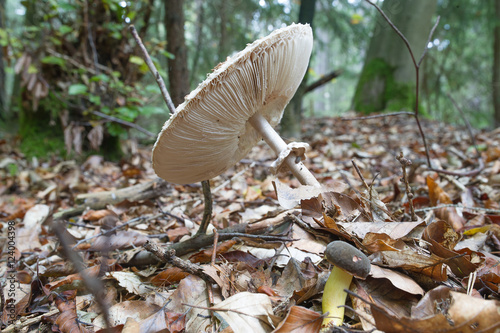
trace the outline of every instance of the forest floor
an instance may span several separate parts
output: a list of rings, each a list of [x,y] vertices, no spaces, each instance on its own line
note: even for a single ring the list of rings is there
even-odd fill
[[[434,168],[457,172],[462,176],[442,174],[429,169],[423,144],[413,117],[399,116],[352,121],[333,118],[310,119],[305,122],[303,141],[311,145],[305,163],[324,187],[320,191],[305,187],[284,172],[278,180],[268,172],[274,156],[269,148],[260,143],[245,159],[224,174],[211,180],[213,207],[208,235],[195,237],[205,210],[201,184],[173,185],[157,179],[151,167],[151,147],[129,146],[130,156],[117,164],[94,154],[81,163],[61,157],[45,161],[26,160],[16,147],[6,140],[0,142],[0,247],[3,251],[0,263],[2,332],[99,332],[109,323],[115,332],[319,332],[323,320],[321,306],[323,288],[331,267],[322,255],[328,242],[338,239],[351,243],[370,257],[371,271],[367,279],[353,279],[345,313],[343,331],[429,332],[439,330],[443,332],[485,332],[500,328],[499,296],[500,272],[500,130],[474,133],[479,156],[466,129],[424,120],[423,126]],[[409,161],[404,181],[400,153]],[[408,201],[407,184],[411,188],[414,216]],[[165,264],[145,249],[154,250],[169,264]],[[166,247],[176,249],[175,253],[158,253]]]

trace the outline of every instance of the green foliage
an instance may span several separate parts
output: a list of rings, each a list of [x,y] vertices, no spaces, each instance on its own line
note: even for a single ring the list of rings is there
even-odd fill
[[[21,82],[24,98],[19,100],[18,108],[20,113],[20,132],[23,142],[23,148],[28,155],[37,154],[41,156],[49,151],[62,150],[64,146],[63,130],[69,126],[84,125],[85,129],[81,136],[84,141],[87,133],[93,128],[92,124],[101,123],[107,131],[103,134],[108,140],[112,137],[126,139],[129,134],[129,127],[98,116],[92,111],[98,111],[131,123],[135,122],[142,113],[149,114],[159,111],[149,106],[151,94],[151,90],[145,89],[141,78],[149,69],[139,54],[132,53],[136,44],[128,30],[129,23],[133,23],[143,34],[145,30],[140,28],[148,25],[146,12],[153,12],[153,2],[146,0],[127,2],[116,0],[101,0],[89,2],[77,2],[70,0],[40,2],[35,0],[26,0],[22,2],[26,9],[24,30],[14,32],[0,28],[0,45],[9,47],[14,62],[20,62],[16,68],[17,73],[27,73],[34,76],[28,77],[24,76]],[[63,127],[52,127],[46,134],[56,140],[37,140],[31,137],[31,133],[39,131],[38,124],[45,128],[51,127],[48,122],[59,123],[58,117],[64,118]],[[151,43],[145,44],[154,53],[163,52],[163,48]],[[66,138],[66,145],[71,145],[71,138]],[[49,118],[41,116],[45,114],[50,114]],[[49,88],[44,93],[43,87]],[[21,62],[17,59],[28,59]]]

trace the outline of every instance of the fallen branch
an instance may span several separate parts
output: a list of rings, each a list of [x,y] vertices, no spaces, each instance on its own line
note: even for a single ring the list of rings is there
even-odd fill
[[[153,133],[134,123],[129,122],[118,118],[116,117],[110,116],[98,111],[92,111],[92,114],[96,115],[100,117],[111,121],[128,127],[133,128],[149,136],[150,137],[156,137],[156,134]]]
[[[217,231],[218,235],[219,241],[223,241],[234,238],[237,233],[239,238],[244,238],[246,234],[250,237],[253,235],[260,235],[265,234],[271,236],[269,233],[278,227],[286,223],[293,223],[293,211],[285,211],[277,216],[252,223],[243,223],[228,227]],[[213,244],[214,234],[208,235],[200,235],[179,243],[173,244],[167,248],[175,250],[176,255],[181,256],[194,251],[198,251],[202,248],[207,247]],[[158,261],[152,254],[146,251],[141,251],[129,260],[125,258],[120,261],[120,265],[127,266],[133,266],[148,265],[157,263]]]
[[[77,196],[75,202],[80,205],[75,207],[55,213],[54,215],[54,219],[63,219],[80,214],[87,208],[94,209],[102,209],[109,205],[114,205],[126,199],[130,201],[136,201],[145,200],[157,197],[165,193],[168,188],[168,183],[159,178],[149,182],[111,191],[83,194]]]
[[[156,244],[150,241],[148,241],[144,244],[144,248],[151,253],[158,259],[163,262],[170,264],[175,267],[179,268],[184,271],[188,273],[199,277],[209,284],[216,284],[216,281],[209,275],[205,273],[202,266],[191,262],[188,260],[184,260],[176,256],[176,251],[170,248],[168,249],[162,249]]]

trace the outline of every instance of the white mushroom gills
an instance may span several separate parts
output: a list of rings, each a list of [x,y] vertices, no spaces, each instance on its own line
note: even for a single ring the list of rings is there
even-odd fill
[[[249,122],[255,130],[257,130],[262,136],[264,140],[273,150],[278,156],[282,150],[286,150],[287,145],[283,139],[279,135],[264,117],[259,113],[255,113],[249,120]],[[284,162],[292,173],[299,181],[303,185],[308,185],[320,187],[321,185],[311,172],[306,168],[304,164],[300,161],[296,163],[296,157],[294,154],[290,154],[285,160]]]
[[[280,29],[248,45],[245,49],[218,65],[205,81],[189,94],[163,127],[153,148],[152,161],[153,168],[158,176],[170,182],[181,184],[192,183],[213,178],[226,171],[247,155],[255,144],[264,138],[278,154],[277,167],[283,162],[299,180],[303,184],[319,184],[302,163],[295,163],[296,152],[286,145],[276,132],[262,129],[276,126],[281,119],[284,109],[296,91],[306,73],[313,42],[312,30],[309,25],[293,24]],[[254,126],[248,120],[257,114]],[[267,125],[256,125],[262,122],[258,117],[264,118]],[[287,151],[293,152],[285,158]]]

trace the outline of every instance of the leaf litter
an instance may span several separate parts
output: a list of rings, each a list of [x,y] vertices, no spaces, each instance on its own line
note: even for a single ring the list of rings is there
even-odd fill
[[[277,180],[269,174],[272,152],[264,145],[256,146],[247,158],[221,176],[211,180],[214,207],[207,236],[195,237],[204,212],[201,184],[175,185],[159,181],[152,171],[150,147],[135,148],[127,158],[116,164],[94,154],[83,160],[26,160],[12,141],[0,141],[0,227],[3,258],[11,257],[0,265],[1,277],[15,270],[16,293],[9,293],[10,281],[3,278],[2,331],[101,332],[109,324],[114,332],[320,332],[323,315],[321,311],[322,291],[331,267],[323,258],[324,247],[334,239],[349,241],[368,255],[372,265],[371,275],[365,280],[352,280],[343,331],[429,332],[493,332],[500,326],[499,303],[500,269],[500,131],[478,132],[475,137],[486,167],[477,175],[458,177],[438,173],[426,167],[425,152],[412,119],[388,117],[356,121],[343,121],[333,118],[310,119],[304,123],[304,140],[312,145],[306,163],[322,184],[321,190],[303,186],[283,172]],[[474,168],[475,154],[465,130],[440,123],[427,121],[424,125],[434,167],[461,172]],[[210,278],[211,283],[178,267],[163,263],[142,247],[149,242],[174,250],[181,262],[192,264]],[[64,237],[82,262],[72,260],[54,231],[56,221],[64,224]],[[406,169],[411,195],[406,192],[401,165],[395,158],[401,153],[412,162]],[[17,229],[15,250],[8,248],[9,225]],[[409,196],[416,211],[416,220],[411,218]]]

